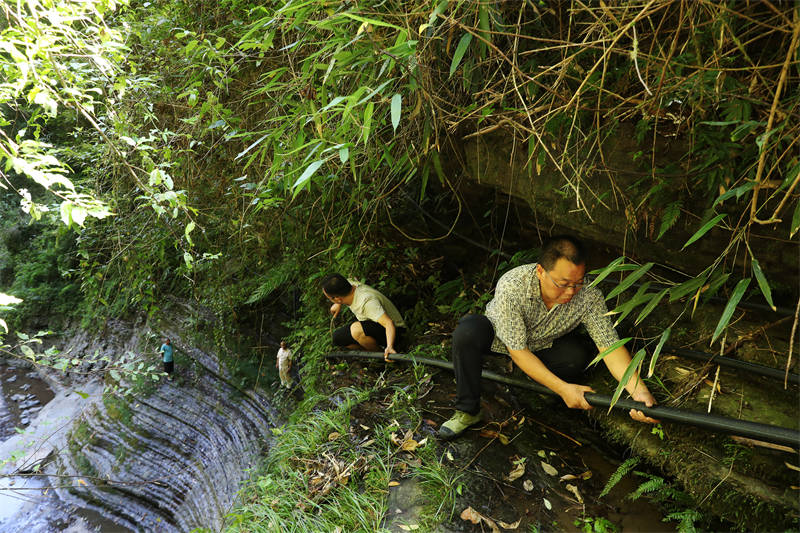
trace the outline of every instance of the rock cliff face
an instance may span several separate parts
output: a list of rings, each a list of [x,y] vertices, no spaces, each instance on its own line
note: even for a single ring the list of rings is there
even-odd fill
[[[267,442],[276,414],[265,397],[236,387],[216,354],[192,345],[182,338],[177,327],[159,330],[159,335],[168,335],[176,349],[176,378],[173,383],[162,379],[145,392],[136,392],[126,397],[106,395],[98,398],[74,421],[48,473],[63,476],[59,496],[73,505],[94,510],[117,523],[134,531],[188,531],[200,526],[219,531],[239,489]],[[123,324],[114,324],[101,342],[95,342],[85,335],[74,338],[68,348],[74,358],[97,352],[111,356],[149,346],[150,361],[159,361],[152,353],[158,345],[152,331]]]
[[[533,214],[530,226],[544,228],[556,226],[617,250],[622,249],[626,255],[642,261],[656,261],[693,275],[707,266],[723,251],[730,241],[732,233],[722,228],[714,228],[702,239],[683,250],[684,243],[700,228],[701,218],[710,205],[701,183],[692,180],[692,174],[661,177],[663,186],[658,192],[657,209],[643,201],[653,181],[650,177],[651,166],[634,160],[632,155],[641,149],[636,142],[633,128],[621,123],[616,134],[603,142],[603,164],[607,170],[584,173],[583,169],[566,168],[563,175],[551,164],[541,167],[515,142],[511,133],[496,132],[467,140],[459,146],[460,155],[451,160],[461,162],[459,170],[469,180],[461,185],[461,193],[478,198],[484,205],[487,191],[474,185],[490,187],[526,202]],[[782,224],[755,227],[750,233],[750,245],[770,278],[796,288],[797,268],[797,239],[788,240],[789,224],[786,219]],[[689,147],[684,140],[663,138],[654,148],[656,165],[684,161]],[[657,240],[665,204],[680,199],[684,210],[669,233]],[[717,207],[717,212],[733,212],[731,200]],[[558,154],[561,147],[553,146]]]

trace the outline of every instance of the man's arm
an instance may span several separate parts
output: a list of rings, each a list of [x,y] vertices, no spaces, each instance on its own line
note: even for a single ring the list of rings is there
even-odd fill
[[[387,355],[397,353],[394,348],[393,345],[396,335],[396,328],[394,323],[387,313],[384,312],[379,318],[377,322],[385,328],[386,334],[386,341],[387,345],[384,352],[384,357],[387,362],[390,361]]]
[[[550,371],[538,357],[526,348],[521,350],[513,350],[509,349],[512,359],[529,377],[558,394],[569,408],[577,408],[587,410],[593,408],[584,397],[584,392],[594,392],[590,386],[568,383],[561,379]]]
[[[609,371],[617,381],[621,380],[628,366],[631,362],[631,358],[628,350],[623,346],[620,347],[606,355],[603,360]],[[633,400],[644,403],[646,406],[651,407],[656,403],[654,398],[641,378],[635,370],[625,385],[625,388],[631,396]],[[629,413],[634,420],[654,424],[659,422],[658,420],[645,416],[642,411],[631,409]],[[600,347],[600,354],[608,348]]]

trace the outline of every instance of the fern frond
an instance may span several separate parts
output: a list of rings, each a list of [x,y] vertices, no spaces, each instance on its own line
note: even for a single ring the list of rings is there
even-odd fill
[[[634,501],[646,493],[651,493],[659,490],[663,488],[665,484],[665,480],[660,477],[650,475],[648,480],[639,485],[640,486],[627,497],[631,500]]]
[[[608,481],[599,496],[601,498],[608,494],[619,481],[635,467],[639,464],[641,458],[635,457],[631,457],[622,463],[610,477]]]

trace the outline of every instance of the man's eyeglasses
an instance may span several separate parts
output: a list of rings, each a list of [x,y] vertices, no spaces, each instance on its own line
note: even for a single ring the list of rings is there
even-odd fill
[[[572,289],[578,290],[582,288],[585,284],[583,281],[579,283],[573,284],[561,284],[555,281],[549,274],[546,270],[543,270],[552,283],[558,288],[563,290]]]

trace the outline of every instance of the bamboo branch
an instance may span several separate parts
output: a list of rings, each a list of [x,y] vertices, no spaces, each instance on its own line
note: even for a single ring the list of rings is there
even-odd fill
[[[761,186],[762,176],[766,160],[768,136],[771,131],[783,87],[785,83],[790,63],[796,49],[798,42],[798,36],[800,36],[800,18],[795,10],[795,19],[791,42],[787,52],[773,100],[768,121],[764,134],[764,141],[758,163],[753,192],[750,213],[750,220],[755,222],[757,219],[758,194]],[[762,223],[770,223],[766,221]]]

